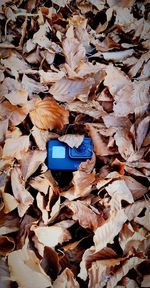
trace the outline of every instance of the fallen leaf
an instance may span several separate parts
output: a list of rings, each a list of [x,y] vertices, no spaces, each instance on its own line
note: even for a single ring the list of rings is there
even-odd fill
[[[28,151],[30,142],[29,141],[29,136],[21,136],[15,139],[9,139],[9,138],[5,140],[5,144],[4,145],[2,158],[5,159],[10,159],[15,158],[19,160],[20,159],[21,159],[23,154]]]
[[[73,219],[80,222],[79,223],[82,227],[86,229],[87,228],[94,230],[98,227],[99,223],[100,217],[99,213],[97,214],[88,207],[81,202],[82,201],[76,200],[78,201],[72,201],[69,203],[68,204],[69,209],[71,209],[73,213],[72,219]],[[86,218],[85,216],[86,214]]]
[[[103,116],[107,114],[106,113],[103,109],[103,108],[99,103],[99,102],[94,100],[92,101],[88,101],[88,103],[83,103],[83,102],[76,100],[78,101],[74,101],[66,105],[66,108],[70,111],[78,112],[79,113],[83,113],[92,117],[96,119],[98,119]]]
[[[40,210],[42,214],[42,219],[44,224],[46,225],[48,222],[48,213],[45,206],[45,200],[43,195],[39,192],[36,197],[37,205],[37,206]]]
[[[26,181],[38,168],[41,164],[43,164],[46,158],[47,154],[46,150],[42,151],[36,150],[32,150],[34,151],[29,151],[23,154],[20,161],[21,169],[22,174],[25,180]]]
[[[150,279],[150,275],[144,275],[143,278],[141,285],[141,287],[149,287]]]
[[[19,229],[19,218],[14,214],[13,213],[5,214],[3,210],[1,211],[0,212],[0,235],[3,235],[18,231]]]
[[[144,141],[146,135],[148,131],[150,119],[150,116],[148,116],[144,118],[139,124],[137,128],[136,133],[137,135],[135,140],[138,151],[140,149]]]
[[[15,240],[14,242],[13,238],[6,236],[0,236],[0,255],[5,256],[7,255],[15,249]]]
[[[3,86],[1,90],[1,96],[3,96],[8,100],[10,101],[12,105],[23,105],[27,103],[28,91],[24,89],[24,88],[20,82],[16,80],[9,77],[6,77],[1,86]]]
[[[4,204],[4,211],[6,214],[12,211],[18,207],[18,203],[17,201],[11,194],[7,193],[2,193],[2,196]]]
[[[50,84],[57,81],[61,79],[65,76],[65,72],[61,71],[56,72],[48,71],[46,72],[42,70],[39,71],[40,77],[40,82],[44,84]]]
[[[90,78],[81,80],[73,80],[65,78],[62,78],[62,79],[58,81],[54,84],[51,87],[49,91],[57,101],[65,102],[69,103],[76,99],[77,98],[84,102],[87,102],[90,91],[95,82],[94,79]]]
[[[40,264],[40,261],[32,250],[27,249],[26,244],[25,245],[22,249],[11,252],[8,256],[8,264],[10,272],[11,278],[12,280],[17,282],[20,287],[27,288],[42,288],[40,287],[46,288],[50,286],[51,288],[51,281],[49,276],[45,273]]]
[[[0,121],[0,142],[3,142],[5,139],[6,134],[8,127],[8,120],[7,119],[5,120]]]
[[[70,67],[73,70],[75,70],[80,64],[83,59],[84,61],[86,51],[82,44],[82,43],[75,38],[74,33],[73,26],[71,25],[67,31],[66,36],[66,40],[65,38],[62,44],[63,46],[63,51],[65,56],[66,62]]]
[[[31,98],[32,98],[34,94],[42,92],[44,93],[48,91],[48,87],[47,86],[40,83],[36,81],[31,78],[30,78],[24,74],[22,80],[22,85],[27,92],[28,90],[28,93],[30,97]]]
[[[60,141],[65,143],[71,147],[71,148],[75,147],[77,148],[82,144],[84,137],[84,135],[74,134],[67,134],[62,136],[61,136],[57,139]]]
[[[55,128],[61,129],[65,126],[64,125],[68,123],[69,112],[62,106],[57,103],[56,101],[49,97],[46,97],[42,100],[36,100],[35,102],[35,106],[31,109],[29,114],[31,119],[32,123],[40,129],[47,129],[45,130],[51,129],[51,130]]]
[[[78,282],[76,280],[72,272],[69,268],[65,268],[63,272],[59,275],[55,281],[54,280],[53,287],[55,288],[59,287],[64,288],[78,288],[80,287]]]
[[[138,216],[134,218],[134,221],[139,224],[146,228],[149,232],[150,230],[150,216],[149,218],[150,214],[150,209],[148,205],[149,205],[149,203],[145,203],[147,204],[145,208],[146,208],[145,215],[142,217],[140,217]]]
[[[108,193],[111,197],[110,204],[112,210],[116,210],[116,211],[121,209],[122,208],[121,201],[124,200],[131,204],[132,202],[133,204],[134,200],[132,194],[129,189],[124,180],[117,180],[105,187],[105,188]]]
[[[118,282],[123,278],[123,276],[127,275],[127,274],[131,269],[136,267],[139,264],[145,260],[143,259],[141,259],[137,257],[133,257],[131,258],[127,260],[126,260],[125,264],[123,264],[121,268],[119,268],[117,272],[112,276],[110,278],[107,283],[107,288],[115,287]]]
[[[8,267],[6,263],[3,259],[0,259],[0,278],[1,288],[10,288],[11,282],[10,278],[9,280],[10,275]]]
[[[127,129],[123,128],[121,129],[119,129],[114,136],[115,142],[116,140],[116,145],[118,146],[118,150],[122,157],[126,160],[127,160],[134,154],[134,150],[132,142],[132,136]]]
[[[136,217],[140,214],[145,207],[146,204],[145,201],[138,201],[132,204],[127,206],[124,210],[125,213],[129,221],[133,220]]]
[[[88,123],[86,124],[86,128],[89,132],[88,133],[89,135],[92,139],[94,146],[94,152],[95,152],[97,156],[105,156],[113,154],[107,145],[103,140],[101,135],[100,134],[97,130],[92,124]]]
[[[95,180],[95,171],[94,171],[91,173],[87,173],[83,171],[77,170],[79,171],[73,172],[73,179],[72,181],[73,187],[72,187],[68,190],[60,194],[63,196],[69,199],[69,200],[73,200],[87,195],[91,192],[92,186]]]
[[[34,231],[35,234],[37,238],[40,243],[41,244],[42,244],[44,250],[44,246],[53,247],[54,247],[60,243],[61,244],[71,239],[71,236],[68,230],[64,228],[60,227],[59,228],[56,224],[52,226],[35,227],[31,227],[31,230]]]
[[[40,129],[35,126],[34,125],[31,131],[37,145],[40,151],[41,150],[46,150],[46,145],[48,140],[52,139],[56,139],[58,138],[58,134],[51,132]]]
[[[11,183],[14,197],[15,197],[18,202],[18,212],[20,217],[24,217],[23,216],[29,207],[31,205],[32,205],[34,199],[25,187],[25,183],[23,178],[22,175],[21,171],[19,167],[16,167],[12,169],[11,174]]]
[[[23,73],[24,73],[30,69],[29,65],[25,62],[22,56],[18,53],[16,53],[12,52],[10,56],[6,59],[1,59],[1,63],[3,64],[5,68],[9,68],[14,76],[16,76],[16,72]]]
[[[95,246],[96,251],[98,251],[104,248],[108,243],[112,244],[113,242],[114,237],[119,233],[122,228],[123,224],[126,222],[127,218],[123,210],[118,210],[116,214],[112,215],[104,224],[96,229],[93,239]]]
[[[141,197],[146,194],[147,190],[148,191],[147,187],[146,187],[139,182],[134,179],[133,177],[129,176],[125,176],[127,175],[123,176],[123,178],[125,182],[132,194],[134,199],[137,199]]]
[[[32,40],[33,44],[37,44],[41,47],[46,48],[50,48],[51,42],[47,36],[47,34],[51,29],[49,24],[47,20],[45,23],[40,25],[39,29],[35,34],[34,32],[33,38]]]
[[[24,105],[21,107],[20,107],[13,105],[7,101],[5,101],[1,103],[0,108],[0,114],[1,118],[5,118],[9,120],[12,124],[13,125],[19,125],[26,117],[29,111],[28,105]]]

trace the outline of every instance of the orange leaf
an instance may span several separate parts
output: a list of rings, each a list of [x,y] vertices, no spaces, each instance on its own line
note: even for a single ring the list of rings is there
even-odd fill
[[[34,108],[31,110],[29,115],[30,115],[31,120],[34,125],[41,129],[47,129],[45,130],[51,129],[51,130],[55,128],[56,129],[62,129],[64,125],[68,123],[69,112],[62,106],[57,103],[56,101],[51,98],[47,97],[46,97],[42,100],[40,99],[36,100]]]

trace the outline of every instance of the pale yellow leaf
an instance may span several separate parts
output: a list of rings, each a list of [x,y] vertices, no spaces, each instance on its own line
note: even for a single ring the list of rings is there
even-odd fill
[[[65,76],[65,72],[61,71],[56,72],[48,71],[46,72],[42,70],[39,70],[40,78],[40,82],[46,84],[50,84],[57,81],[61,79]]]

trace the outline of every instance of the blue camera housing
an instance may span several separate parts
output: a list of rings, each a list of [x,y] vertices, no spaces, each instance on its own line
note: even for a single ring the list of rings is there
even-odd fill
[[[82,161],[86,161],[86,160],[91,158],[93,154],[93,144],[91,138],[87,137],[85,137],[83,141],[79,147],[78,148],[72,147],[74,148],[69,147],[67,144],[62,142],[58,140],[49,140],[47,144],[47,161],[48,169],[53,170],[69,170],[73,171],[77,170]]]

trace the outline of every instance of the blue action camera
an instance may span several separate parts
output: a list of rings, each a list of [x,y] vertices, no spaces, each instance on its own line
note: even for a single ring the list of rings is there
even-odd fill
[[[72,147],[74,148],[69,147],[67,144],[62,142],[58,140],[49,140],[47,144],[47,161],[48,169],[53,170],[70,170],[74,171],[78,169],[79,165],[84,161],[91,158],[93,154],[93,144],[91,138],[87,137],[85,137],[83,141],[79,147],[78,148]]]

